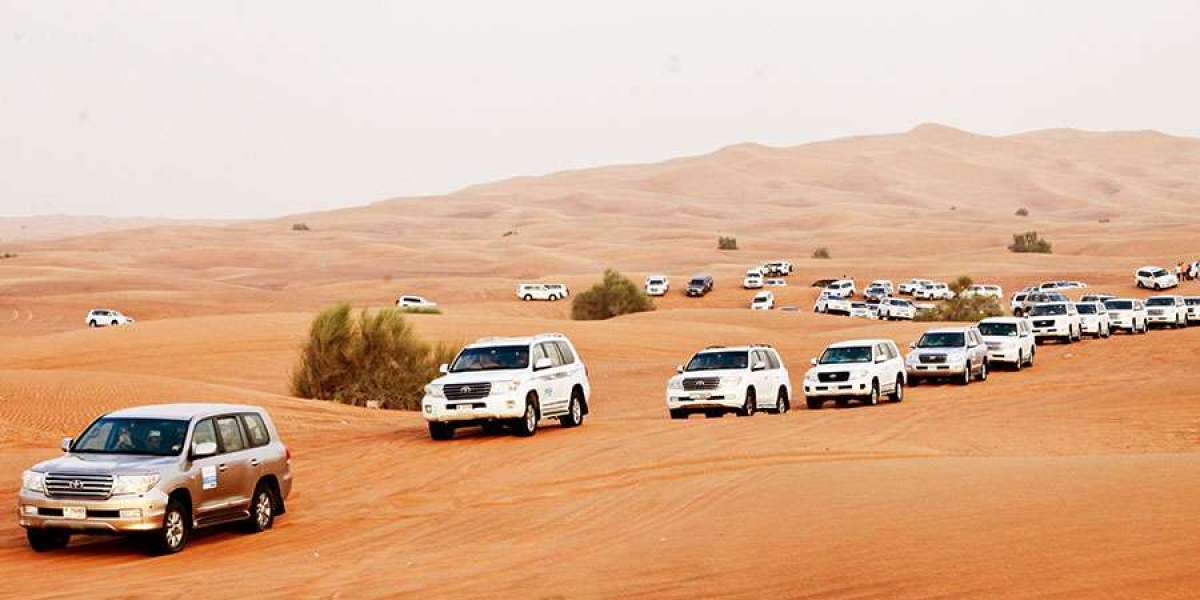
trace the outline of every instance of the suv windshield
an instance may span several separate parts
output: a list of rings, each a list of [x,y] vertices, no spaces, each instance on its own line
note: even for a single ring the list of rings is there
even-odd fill
[[[1145,303],[1148,306],[1171,306],[1175,304],[1174,298],[1148,298]]]
[[[1200,298],[1185,298],[1185,304],[1189,306],[1193,306],[1200,305]]]
[[[1076,305],[1077,311],[1081,314],[1097,314],[1097,306],[1093,304],[1087,303],[1086,303]]]
[[[502,346],[467,348],[462,351],[450,367],[450,372],[468,372],[498,370],[507,370],[526,369],[529,364],[529,347],[524,345],[517,346]]]
[[[938,333],[927,333],[922,336],[917,345],[920,348],[947,348],[962,347],[966,346],[965,334],[960,332],[942,332]]]
[[[163,456],[173,456],[181,453],[189,424],[188,420],[170,419],[127,418],[110,418],[106,417],[93,422],[72,446],[71,451],[78,453],[100,453]]]
[[[1133,305],[1131,301],[1123,300],[1111,300],[1103,302],[1108,310],[1133,310]]]
[[[1042,316],[1067,315],[1067,309],[1065,305],[1057,304],[1046,304],[1044,305],[1037,305],[1031,308],[1029,312],[1029,316]]]
[[[827,348],[819,359],[819,364],[836,364],[859,363],[866,363],[871,361],[872,352],[870,347],[864,346],[858,346],[854,347],[849,347]]]
[[[985,322],[978,325],[980,332],[983,336],[1008,337],[1015,337],[1018,335],[1016,323],[996,322]]]
[[[692,279],[689,283],[690,286],[697,287],[701,287],[705,285],[705,281],[702,279]]]
[[[748,353],[744,351],[729,351],[725,352],[706,352],[695,355],[689,362],[684,370],[688,371],[723,370],[732,369],[746,369],[748,365]]]

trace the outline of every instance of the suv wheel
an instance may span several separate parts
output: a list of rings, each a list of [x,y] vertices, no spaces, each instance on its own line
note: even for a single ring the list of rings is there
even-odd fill
[[[276,504],[274,494],[269,485],[260,482],[255,491],[251,504],[251,515],[248,523],[250,532],[256,533],[268,530],[273,526]]]
[[[688,412],[681,409],[670,409],[669,412],[672,419],[682,420],[686,420],[689,416]]]
[[[904,398],[904,383],[902,375],[898,375],[895,384],[893,391],[889,396],[889,399],[893,402],[902,402]]]
[[[454,436],[454,426],[448,423],[438,422],[429,422],[428,426],[431,439],[438,441],[443,441],[452,439]]]
[[[30,547],[36,552],[46,552],[64,548],[68,545],[71,535],[70,531],[57,529],[42,529],[30,528],[26,530],[27,541]]]
[[[518,419],[513,428],[516,435],[520,437],[531,437],[536,433],[538,425],[538,417],[536,396],[532,392],[527,395],[525,406],[525,411],[522,417]]]
[[[756,413],[757,405],[756,396],[754,388],[748,388],[746,394],[743,406],[738,412],[738,416],[747,417],[752,416]]]
[[[523,298],[524,301],[530,301],[533,299],[532,295],[526,294]]]
[[[977,380],[983,382],[987,380],[989,373],[989,365],[987,360],[982,362],[979,375]]]
[[[866,403],[871,406],[875,406],[879,404],[880,388],[878,381],[876,380],[872,382],[870,393],[866,400]]]
[[[823,408],[824,401],[822,398],[810,397],[806,397],[806,405],[808,409],[813,410],[817,410]]]
[[[158,554],[172,554],[181,551],[186,544],[190,533],[190,517],[189,512],[183,504],[177,499],[172,499],[168,501],[163,518],[163,527],[152,534],[152,550]]]
[[[781,387],[778,393],[776,407],[774,413],[781,415],[785,414],[791,409],[787,392],[785,388]]]
[[[958,382],[961,385],[969,385],[972,379],[973,375],[973,370],[971,364],[967,363],[965,367],[962,375]]]
[[[567,414],[559,418],[560,425],[565,428],[576,427],[582,424],[583,420],[582,405],[582,392],[577,389],[572,392]]]
[[[1021,371],[1025,365],[1026,359],[1024,355],[1023,351],[1019,350],[1017,360],[1013,368],[1017,371]]]
[[[111,321],[110,325],[115,327],[119,325],[118,321],[114,320],[112,321]]]
[[[90,320],[88,324],[90,328],[95,328],[99,326],[96,320]]]

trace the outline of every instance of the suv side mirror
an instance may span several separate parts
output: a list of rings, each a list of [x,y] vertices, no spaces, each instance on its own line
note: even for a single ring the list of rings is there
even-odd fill
[[[534,365],[534,369],[535,371],[547,369],[552,367],[553,365],[552,361],[548,358],[544,357],[537,360]]]
[[[63,452],[69,452],[73,443],[73,439],[70,437],[64,437],[61,442],[61,446],[60,447]]]
[[[682,374],[684,371],[684,365],[676,365],[675,369],[677,373]]]
[[[215,455],[217,452],[217,444],[214,442],[197,442],[193,444],[191,454],[192,458],[203,458]]]
[[[444,374],[448,374],[449,370],[449,365],[444,363],[439,366],[439,372],[444,375]]]
[[[761,361],[756,361],[752,366],[752,371],[756,371],[765,370],[767,366],[765,362]]]
[[[815,367],[818,363],[818,359],[814,357],[815,358],[810,358],[810,365]]]
[[[915,341],[909,343],[908,346],[909,349],[916,349],[916,343]]]

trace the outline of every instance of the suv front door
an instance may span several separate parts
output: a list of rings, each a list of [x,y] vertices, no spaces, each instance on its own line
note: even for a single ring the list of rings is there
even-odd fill
[[[241,482],[230,472],[228,455],[224,454],[218,433],[215,418],[206,418],[197,423],[192,433],[192,448],[199,443],[213,443],[217,445],[217,454],[192,459],[192,477],[198,482],[191,487],[194,494],[193,506],[194,516],[197,521],[218,519],[230,509],[231,498],[239,496]]]

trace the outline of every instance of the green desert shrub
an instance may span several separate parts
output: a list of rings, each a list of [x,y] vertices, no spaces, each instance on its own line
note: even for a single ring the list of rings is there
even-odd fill
[[[812,258],[817,259],[830,259],[831,255],[827,247],[820,247],[812,252]]]
[[[1052,253],[1052,248],[1050,242],[1042,238],[1034,231],[1030,231],[1023,233],[1013,235],[1013,242],[1007,247],[1010,251],[1018,253]]]
[[[967,276],[961,276],[949,284],[949,288],[955,293],[955,297],[939,304],[932,308],[918,311],[915,320],[926,321],[975,322],[985,318],[1004,315],[1004,311],[998,299],[991,297],[970,296],[966,297],[962,296],[963,291],[973,284],[973,280]]]
[[[577,320],[602,320],[621,315],[654,310],[654,304],[639,286],[613,269],[608,269],[605,273],[602,282],[575,296],[571,308],[571,318]]]
[[[1016,210],[1015,216],[1026,217],[1030,214],[1027,208],[1022,207]]]
[[[455,353],[454,347],[443,344],[430,344],[420,339],[399,310],[391,308],[370,312],[364,310],[355,315],[349,304],[343,303],[325,309],[313,319],[297,365],[292,373],[291,389],[293,394],[300,397],[333,401],[358,406],[374,401],[384,408],[414,410],[419,407],[424,385],[438,375],[438,366],[451,360]]]
[[[305,223],[295,223],[292,227],[292,231],[310,231],[310,227]]]
[[[736,237],[719,236],[718,241],[718,250],[737,250],[738,248]]]

